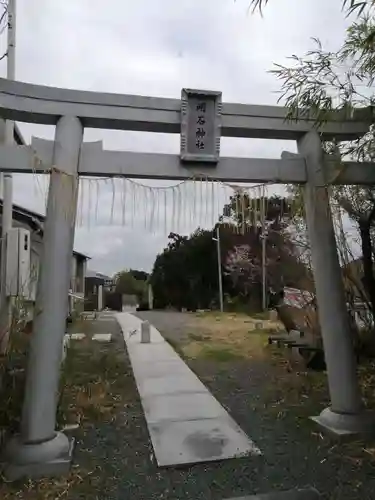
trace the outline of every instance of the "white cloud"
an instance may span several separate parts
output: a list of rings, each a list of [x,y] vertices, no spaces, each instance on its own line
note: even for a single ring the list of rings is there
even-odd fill
[[[285,62],[288,55],[304,52],[312,46],[310,36],[320,36],[332,50],[339,45],[348,22],[341,11],[341,1],[305,0],[302,9],[300,0],[276,0],[269,3],[262,18],[257,14],[252,16],[247,13],[250,0],[159,0],[140,0],[136,2],[87,0],[66,0],[62,2],[47,0],[18,0],[17,53],[17,79],[45,85],[91,90],[172,97],[179,97],[182,87],[204,88],[221,90],[225,101],[265,104],[276,104],[279,84],[269,72],[274,62]],[[76,234],[76,247],[94,257],[90,266],[111,274],[122,267],[138,267],[150,269],[156,254],[166,244],[166,235],[150,236],[143,228],[101,227],[78,228]],[[180,138],[163,135],[112,131],[86,130],[85,140],[103,140],[106,148],[124,150],[167,152],[178,152]],[[278,157],[283,149],[296,150],[293,143],[273,141],[222,139],[222,155]],[[15,200],[30,208],[43,209],[43,196],[36,194],[31,177],[17,176],[15,183]],[[20,124],[27,140],[32,134],[53,139],[53,127]],[[1,61],[0,72],[5,75],[5,61]],[[328,40],[326,25],[330,26]]]

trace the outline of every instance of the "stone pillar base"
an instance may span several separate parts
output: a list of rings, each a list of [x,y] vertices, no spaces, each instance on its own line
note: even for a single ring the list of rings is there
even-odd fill
[[[353,436],[375,434],[375,415],[366,411],[356,414],[342,414],[332,411],[331,408],[327,408],[322,411],[320,415],[315,417],[310,418],[325,430],[335,436],[343,438]]]
[[[74,438],[70,438],[58,431],[53,439],[40,443],[27,444],[21,441],[20,437],[15,437],[8,443],[2,460],[5,462],[3,471],[6,480],[10,482],[23,478],[39,478],[64,475],[68,473],[71,465],[74,446]]]

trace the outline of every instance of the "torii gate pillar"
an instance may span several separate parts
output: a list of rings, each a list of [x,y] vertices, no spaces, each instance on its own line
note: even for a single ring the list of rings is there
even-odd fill
[[[64,434],[56,431],[56,408],[60,371],[61,357],[68,305],[68,295],[78,190],[78,166],[83,135],[83,128],[79,119],[72,116],[64,116],[57,122],[47,207],[47,214],[43,238],[43,248],[38,283],[34,322],[28,361],[27,375],[21,429],[21,433],[9,443],[5,453],[7,464],[5,471],[7,477],[12,480],[25,476],[34,477],[68,473],[73,445]]]
[[[363,410],[356,369],[352,334],[349,321],[332,219],[328,193],[324,176],[324,155],[318,131],[313,130],[304,135],[298,142],[299,153],[305,157],[307,168],[307,182],[304,188],[305,207],[307,227],[311,250],[311,255],[318,305],[328,376],[328,382],[331,400],[331,407],[326,409],[317,417],[312,418],[320,425],[336,434],[349,434],[366,432],[372,423],[369,417]]]

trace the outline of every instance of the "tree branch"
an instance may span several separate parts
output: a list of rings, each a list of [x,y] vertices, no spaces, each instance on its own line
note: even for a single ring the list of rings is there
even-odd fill
[[[8,6],[6,6],[8,5],[4,6],[4,10],[0,17],[0,26],[6,17],[8,13]]]

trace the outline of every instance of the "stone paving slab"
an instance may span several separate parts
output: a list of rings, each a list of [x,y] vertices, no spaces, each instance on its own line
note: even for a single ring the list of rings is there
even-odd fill
[[[139,378],[138,381],[139,392],[143,394],[145,398],[152,396],[188,393],[192,392],[195,393],[205,393],[207,390],[204,385],[195,375],[190,372],[185,374],[175,375],[172,377],[169,375],[154,378],[148,377],[145,379]]]
[[[171,394],[148,397],[143,396],[143,406],[146,418],[149,423],[161,423],[165,421],[186,421],[212,419],[225,416],[227,412],[210,393],[206,389],[206,393],[195,393]]]
[[[247,437],[234,421],[228,414],[218,418],[213,418],[200,420],[163,422],[149,424],[149,430],[156,457],[159,466],[179,465],[228,459],[250,455],[260,455],[260,451],[251,443],[246,443]]]
[[[64,338],[71,340],[81,340],[85,339],[86,335],[85,333],[71,333],[65,334]]]
[[[95,334],[92,336],[92,340],[100,342],[111,342],[112,336],[112,334],[108,333],[98,333],[100,334]]]
[[[131,314],[123,312],[116,316],[124,336],[146,419],[158,466],[167,466],[220,460],[248,455],[261,455],[260,451],[235,422],[173,349],[153,326],[151,326],[151,342],[147,344],[140,343],[141,320]]]
[[[178,360],[162,361],[154,360],[154,363],[139,363],[135,362],[132,366],[135,377],[138,385],[138,380],[152,379],[169,377],[172,379],[177,376],[186,375],[187,377],[190,373],[189,368]],[[132,359],[131,350],[128,350],[130,359]]]
[[[86,311],[81,313],[81,317],[84,319],[86,319],[90,320],[95,319],[95,312],[91,311]]]
[[[144,363],[151,363],[155,360],[159,361],[164,361],[179,360],[180,358],[171,346],[166,342],[159,342],[155,343],[146,344],[136,343],[129,343],[129,349],[132,353],[132,358],[137,360],[137,362]]]

